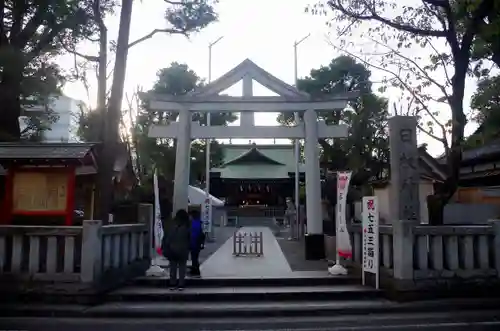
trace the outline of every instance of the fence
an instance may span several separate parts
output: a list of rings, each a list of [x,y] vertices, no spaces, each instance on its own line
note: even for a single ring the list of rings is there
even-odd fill
[[[263,232],[235,232],[233,236],[233,255],[237,257],[240,256],[254,256],[258,257],[263,256],[264,252],[263,247]]]
[[[150,242],[151,244],[150,228],[153,213],[152,206],[142,206],[142,223],[134,224],[102,225],[101,221],[95,220],[84,221],[82,226],[16,226],[8,225],[0,226],[0,277],[7,289],[13,281],[17,284],[43,285],[49,283],[53,289],[58,284],[63,284],[67,289],[69,284],[74,284],[76,289],[88,288],[93,289],[101,289],[114,286],[144,272],[149,267],[151,256]]]
[[[413,285],[453,281],[463,281],[475,279],[492,280],[500,280],[500,221],[495,220],[489,225],[475,225],[439,226],[417,225],[409,221],[400,221],[390,225],[380,226],[380,250],[379,255],[380,269],[382,277],[391,278],[395,280],[410,281]],[[353,245],[353,264],[357,267],[361,267],[362,257],[362,231],[360,225],[351,225],[351,241]]]

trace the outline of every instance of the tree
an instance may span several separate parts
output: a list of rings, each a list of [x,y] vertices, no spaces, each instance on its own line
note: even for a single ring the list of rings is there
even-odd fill
[[[311,70],[310,76],[303,79],[298,79],[297,88],[315,97],[331,96],[349,91],[359,91],[360,95],[357,99],[350,101],[346,109],[333,112],[324,113],[320,115],[328,124],[347,124],[349,128],[349,134],[347,139],[320,139],[319,142],[322,148],[322,161],[327,162],[333,169],[353,169],[358,179],[367,179],[373,176],[381,176],[383,171],[387,168],[388,160],[388,140],[386,127],[388,114],[387,101],[375,95],[372,91],[372,84],[370,80],[371,72],[363,65],[356,62],[353,58],[346,56],[341,56],[332,60],[330,65]],[[278,117],[278,122],[289,125],[293,123],[293,116],[289,113],[281,113]]]
[[[500,3],[496,1],[493,9],[488,13],[487,17],[479,31],[479,33],[476,37],[473,44],[473,53],[474,59],[480,60],[483,59],[487,59],[493,61],[500,68]]]
[[[52,107],[57,98],[62,95],[61,88],[66,79],[57,65],[46,61],[41,61],[32,65],[28,66],[25,70],[21,84],[21,88],[22,92],[20,96],[21,114],[26,115],[23,119],[24,123],[24,127],[20,132],[20,136],[21,140],[40,141],[43,137],[44,131],[50,130],[51,124],[57,121],[59,118],[58,114],[53,111]]]
[[[450,148],[446,150],[447,168],[447,178],[438,193],[441,207],[448,202],[455,192],[458,186],[459,174],[466,121],[463,104],[466,78],[469,73],[473,72],[470,65],[473,60],[472,48],[475,40],[481,37],[481,33],[485,27],[488,15],[498,9],[496,0],[480,0],[472,2],[463,0],[423,0],[418,4],[407,5],[399,1],[367,0],[331,0],[314,7],[321,10],[332,9],[336,21],[347,23],[343,28],[343,34],[351,32],[365,22],[372,23],[367,32],[373,38],[384,44],[394,43],[396,49],[403,50],[419,44],[422,48],[432,47],[431,41],[438,39],[442,40],[448,49],[444,52],[438,50],[434,57],[430,57],[427,71],[431,72],[439,68],[453,68],[453,73],[449,78],[449,91],[445,89],[441,92],[445,94],[438,102],[446,102],[450,110]],[[432,76],[428,75],[425,84],[431,84]],[[403,72],[405,76],[411,76],[412,72]],[[436,222],[440,223],[443,217],[437,217]],[[375,27],[373,23],[378,23]],[[390,56],[394,56],[393,51]]]
[[[200,0],[164,1],[169,5],[165,13],[166,20],[171,26],[166,29],[155,29],[149,34],[131,43],[129,39],[133,0],[122,0],[117,42],[111,46],[115,51],[115,64],[112,73],[112,83],[109,95],[109,100],[107,100],[107,84],[108,74],[107,69],[108,43],[107,28],[104,22],[102,0],[88,0],[90,4],[89,12],[99,31],[99,56],[94,56],[82,54],[75,48],[65,48],[76,56],[88,61],[95,62],[97,67],[98,88],[97,109],[103,121],[91,121],[87,123],[103,123],[100,127],[100,137],[103,142],[102,150],[98,158],[99,170],[99,196],[98,211],[102,219],[106,219],[112,200],[112,188],[113,167],[116,156],[116,147],[120,137],[119,129],[123,120],[121,107],[124,91],[124,84],[128,52],[130,48],[160,32],[189,34],[191,32],[198,31],[217,19],[213,6],[216,0]]]
[[[2,104],[0,127],[0,140],[18,140],[21,134],[19,122],[22,106],[22,96],[27,95],[23,81],[28,76],[41,77],[47,67],[47,60],[61,52],[64,44],[73,44],[85,36],[94,35],[95,27],[88,14],[90,0],[77,0],[55,1],[50,0],[22,1],[5,0],[0,3],[0,10],[2,17],[0,24],[0,104]],[[43,83],[43,79],[38,79],[38,83]],[[33,72],[38,74],[33,76]]]
[[[471,100],[471,108],[477,112],[474,118],[480,125],[485,124],[494,124],[490,121],[494,119],[498,120],[500,113],[500,76],[494,76],[492,77],[484,78],[478,83],[476,92],[474,94]],[[495,124],[500,124],[497,120]],[[497,131],[500,126],[497,126]]]
[[[174,113],[160,112],[154,112],[147,109],[147,107],[143,107],[138,115],[138,119],[134,134],[137,140],[137,156],[141,161],[142,172],[146,173],[156,167],[162,175],[171,180],[175,170],[175,147],[173,139],[156,139],[148,137],[148,130],[150,125],[155,124],[164,124],[176,120],[178,114]],[[185,64],[180,64],[174,61],[170,66],[159,70],[157,74],[157,80],[150,92],[155,93],[167,94],[177,96],[186,94],[200,87],[204,84],[203,80],[192,70]],[[199,181],[205,177],[205,141],[194,141],[191,146],[191,161],[190,172],[191,181]],[[213,113],[211,116],[211,125],[224,125],[236,121],[236,115],[229,113]],[[223,160],[222,150],[220,144],[215,140],[211,142],[211,167],[219,165]],[[195,114],[192,119],[203,125],[206,125],[206,117],[199,114]]]
[[[116,51],[117,43],[109,40],[108,29],[105,23],[105,12],[102,5],[105,0],[91,0],[92,6],[91,16],[97,27],[99,37],[97,40],[92,38],[87,38],[88,41],[97,45],[98,49],[97,54],[86,54],[78,50],[78,45],[74,44],[69,47],[65,50],[75,55],[75,74],[77,78],[81,80],[88,91],[89,84],[87,72],[89,68],[95,69],[97,81],[97,99],[95,111],[100,112],[102,115],[87,115],[90,116],[104,118],[106,113],[106,107],[109,95],[108,84],[108,79],[112,76],[113,70],[108,70],[109,58]],[[156,29],[138,39],[128,43],[127,50],[153,37],[158,33],[179,34],[187,36],[191,33],[199,31],[218,19],[213,7],[217,0],[185,0],[181,1],[164,1],[167,5],[165,12],[166,27]],[[95,120],[91,122],[102,126],[96,131],[101,135],[104,130],[104,120],[100,121]],[[88,122],[84,117],[82,120]],[[102,140],[102,137],[96,140]]]
[[[484,144],[498,137],[500,133],[500,76],[495,76],[482,79],[477,85],[477,89],[471,100],[471,107],[475,112],[474,120],[479,124],[479,127],[474,134],[467,138],[467,147],[476,147],[480,144]]]

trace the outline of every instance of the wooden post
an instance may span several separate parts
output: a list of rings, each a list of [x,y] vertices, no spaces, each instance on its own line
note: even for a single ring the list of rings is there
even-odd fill
[[[398,220],[393,223],[393,242],[394,274],[394,278],[404,280],[413,279],[413,248],[414,244],[413,227],[416,223],[412,220]]]
[[[263,249],[263,232],[260,232],[260,253],[262,256],[264,252]]]
[[[233,255],[237,256],[237,232],[234,232],[233,239]]]
[[[102,221],[100,220],[85,220],[83,223],[82,246],[81,267],[80,279],[84,283],[92,283],[96,281],[100,275],[102,260],[101,262],[102,251],[101,233]]]

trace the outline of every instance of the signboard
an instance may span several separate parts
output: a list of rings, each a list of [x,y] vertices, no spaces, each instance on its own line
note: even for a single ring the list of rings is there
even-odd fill
[[[39,213],[58,213],[62,214],[66,213],[68,200],[68,189],[69,173],[43,172],[16,172],[13,177],[13,202],[12,211],[16,214],[30,213],[34,214]]]
[[[350,241],[350,237],[347,230],[346,211],[347,194],[351,177],[351,172],[338,172],[337,175],[337,226],[336,230],[337,238],[337,252],[338,256],[342,257],[347,259],[352,257],[352,247]]]
[[[376,275],[376,288],[379,289],[379,211],[378,200],[376,196],[369,196],[367,197],[363,197],[362,228],[362,245],[363,249],[362,266],[362,280],[364,286],[365,284],[365,272],[371,273]]]
[[[206,234],[211,232],[211,201],[208,197],[202,205],[202,220],[203,230]]]

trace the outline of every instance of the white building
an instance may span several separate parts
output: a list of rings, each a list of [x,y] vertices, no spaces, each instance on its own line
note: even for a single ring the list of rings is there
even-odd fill
[[[80,111],[80,107],[86,107],[83,102],[63,95],[53,99],[51,107],[52,111],[58,116],[58,120],[55,122],[50,124],[50,129],[43,131],[43,142],[75,142],[79,140],[77,136],[78,123],[78,119]],[[34,107],[26,110],[25,115],[20,117],[21,132],[26,128],[25,118],[31,113],[44,111],[38,107]]]

